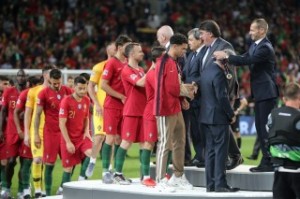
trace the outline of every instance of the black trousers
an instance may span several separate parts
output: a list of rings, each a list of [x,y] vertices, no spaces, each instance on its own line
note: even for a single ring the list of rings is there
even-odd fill
[[[276,199],[300,199],[300,173],[296,173],[282,172],[275,171],[274,175],[273,192],[273,198]]]

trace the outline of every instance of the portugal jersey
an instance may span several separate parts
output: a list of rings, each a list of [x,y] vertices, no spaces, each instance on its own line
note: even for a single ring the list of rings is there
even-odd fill
[[[106,64],[102,76],[103,79],[108,81],[111,88],[118,92],[122,94],[124,94],[124,90],[123,85],[121,79],[121,74],[122,70],[127,63],[123,63],[118,59],[115,57],[113,57],[109,59]],[[107,94],[105,100],[104,104],[104,108],[118,109],[121,110],[123,109],[123,104],[121,100],[117,98],[111,96]]]
[[[59,118],[65,118],[67,119],[66,126],[68,133],[69,136],[72,142],[77,142],[83,140],[84,131],[85,125],[85,120],[89,118],[89,111],[90,101],[88,97],[86,96],[81,99],[81,101],[77,101],[73,96],[74,95],[69,95],[63,99],[60,105]]]
[[[146,98],[145,89],[144,87],[140,87],[136,85],[137,81],[141,79],[145,74],[143,68],[140,67],[135,69],[128,65],[127,64],[122,71],[122,75],[121,75],[124,88],[125,89],[126,101],[124,105],[123,114],[125,116],[143,116],[144,109],[146,104]]]
[[[144,119],[151,120],[155,120],[155,116],[153,115],[154,103],[154,97],[155,79],[155,71],[154,69],[150,69],[147,74],[145,83],[145,87],[147,99],[147,103],[144,112],[144,116],[143,114]]]

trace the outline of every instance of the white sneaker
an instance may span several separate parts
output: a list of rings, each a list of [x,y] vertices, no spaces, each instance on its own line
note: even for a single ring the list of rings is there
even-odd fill
[[[159,192],[169,192],[173,193],[177,191],[176,190],[175,187],[173,187],[168,184],[168,179],[166,178],[164,178],[158,182],[156,186],[156,188],[157,188]]]
[[[63,193],[63,188],[61,187],[59,187],[56,193],[56,195],[62,195]]]
[[[85,174],[87,177],[91,177],[93,174],[95,166],[95,163],[90,162],[85,173]]]
[[[173,174],[171,178],[168,182],[168,185],[174,187],[175,187],[182,190],[191,190],[193,189],[193,185],[189,183],[189,182],[186,178],[184,174],[180,177],[177,177]]]
[[[23,192],[18,192],[17,195],[17,199],[23,199]]]

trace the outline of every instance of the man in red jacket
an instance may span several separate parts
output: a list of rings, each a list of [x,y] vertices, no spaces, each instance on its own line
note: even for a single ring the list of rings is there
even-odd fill
[[[194,187],[186,180],[184,173],[185,136],[185,126],[182,114],[181,107],[185,109],[189,109],[189,103],[184,99],[180,99],[181,91],[181,70],[176,59],[185,55],[188,45],[188,40],[183,34],[174,34],[171,38],[169,51],[157,61],[155,72],[156,80],[155,85],[154,108],[154,113],[157,117],[158,132],[159,136],[157,150],[156,170],[158,186],[159,190],[167,190],[173,192],[177,189],[191,189]],[[173,175],[169,181],[165,176],[168,154],[172,150],[172,159],[174,170]]]

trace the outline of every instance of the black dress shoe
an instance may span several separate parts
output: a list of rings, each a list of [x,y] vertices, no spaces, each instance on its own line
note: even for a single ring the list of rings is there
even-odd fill
[[[205,166],[205,162],[203,161],[199,161],[196,163],[193,164],[198,168],[204,168]]]
[[[230,156],[229,161],[227,161],[226,168],[226,170],[231,170],[235,168],[244,162],[244,161],[241,155],[237,155],[239,156],[231,157]]]
[[[215,192],[236,192],[240,190],[239,188],[235,188],[228,186],[227,187],[223,187],[215,188]]]
[[[212,187],[208,187],[206,190],[206,192],[214,192],[215,190],[216,189]]]
[[[251,155],[247,157],[246,158],[250,160],[257,160],[258,156],[256,155],[252,155],[254,154]]]
[[[267,166],[263,165],[261,165],[259,166],[250,168],[250,171],[253,172],[272,172],[274,171],[274,167],[270,165],[265,165]]]

